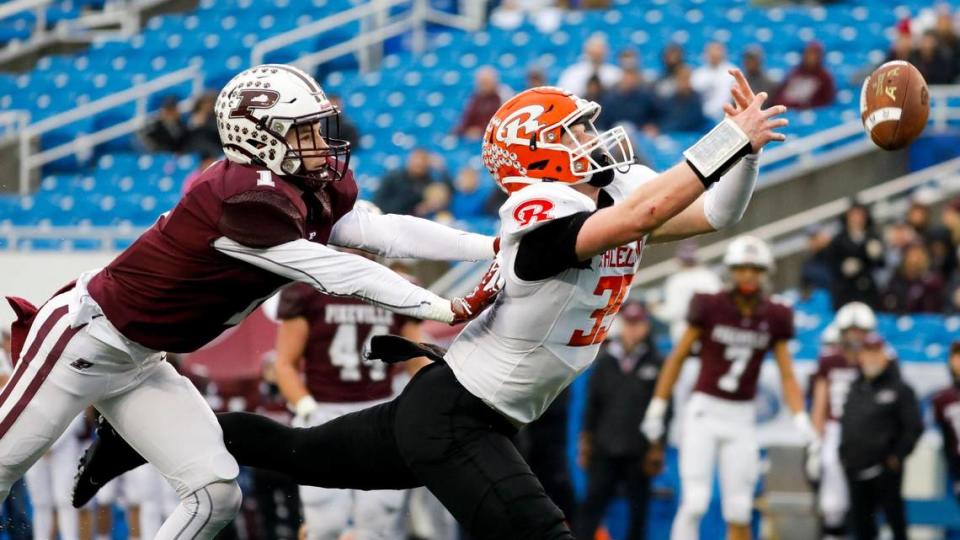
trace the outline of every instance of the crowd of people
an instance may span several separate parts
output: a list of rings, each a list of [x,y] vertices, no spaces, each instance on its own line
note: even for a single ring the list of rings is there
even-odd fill
[[[854,203],[843,215],[836,234],[832,235],[824,227],[813,227],[808,232],[808,255],[802,266],[800,286],[804,289],[820,288],[830,291],[835,309],[853,300],[860,300],[876,310],[898,314],[929,313],[950,314],[960,312],[960,275],[958,271],[958,248],[960,244],[960,198],[954,198],[943,205],[937,217],[931,204],[936,195],[930,188],[921,188],[914,193],[904,216],[881,228],[874,224],[869,206]]]

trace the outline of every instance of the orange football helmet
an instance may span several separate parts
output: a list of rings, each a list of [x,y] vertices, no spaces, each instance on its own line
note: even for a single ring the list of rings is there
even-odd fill
[[[482,157],[485,165],[500,187],[509,194],[535,182],[549,181],[577,184],[591,181],[596,173],[628,166],[633,163],[633,149],[625,130],[621,126],[599,133],[594,124],[601,111],[599,104],[578,97],[562,89],[554,87],[538,87],[523,91],[503,104],[489,122],[483,138]],[[583,142],[571,128],[579,123],[584,126],[587,138]]]

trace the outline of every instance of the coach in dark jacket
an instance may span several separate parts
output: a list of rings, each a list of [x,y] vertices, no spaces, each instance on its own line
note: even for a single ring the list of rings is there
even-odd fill
[[[662,362],[654,346],[647,311],[639,302],[629,302],[623,305],[619,319],[621,331],[617,340],[611,342],[597,359],[590,377],[587,406],[579,445],[581,466],[587,469],[588,482],[587,493],[576,521],[577,538],[592,539],[608,505],[621,483],[625,484],[630,507],[630,528],[627,536],[629,540],[644,539],[645,520],[650,491],[650,477],[659,473],[662,468],[662,453],[652,453],[647,457],[648,443],[642,435],[639,428],[653,392]]]
[[[882,339],[875,333],[868,336],[859,355],[861,374],[851,387],[843,410],[840,458],[846,472],[850,494],[850,520],[857,540],[874,540],[877,536],[875,513],[881,507],[896,540],[907,540],[904,504],[901,493],[903,463],[913,449],[923,430],[923,425],[916,396],[911,388],[902,379]]]

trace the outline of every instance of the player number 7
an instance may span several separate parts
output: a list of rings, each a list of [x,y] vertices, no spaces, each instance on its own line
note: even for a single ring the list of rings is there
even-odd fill
[[[726,374],[718,381],[718,387],[722,390],[728,392],[735,392],[738,388],[743,374],[753,353],[752,349],[748,347],[726,347],[724,355],[724,358],[732,362]]]

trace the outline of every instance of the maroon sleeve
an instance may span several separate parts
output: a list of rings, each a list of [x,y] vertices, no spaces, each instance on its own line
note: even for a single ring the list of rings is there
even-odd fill
[[[788,340],[793,338],[795,334],[793,310],[786,306],[780,305],[776,305],[777,313],[778,311],[776,328],[773,336],[774,340]]]
[[[829,357],[819,357],[816,370],[813,375],[813,380],[820,379],[826,379],[828,372],[830,369],[829,363],[830,361]]]
[[[284,288],[281,294],[277,313],[277,317],[282,320],[288,320],[307,316],[309,308],[310,300],[317,292],[308,285],[303,283],[294,283]]]
[[[221,234],[241,244],[256,248],[266,248],[303,238],[304,223],[301,214],[294,204],[283,194],[275,191],[259,190],[251,190],[236,194],[224,200],[218,227]]]
[[[707,304],[709,300],[709,295],[701,294],[694,294],[690,302],[687,315],[687,322],[691,325],[701,328],[705,327],[708,308]]]

